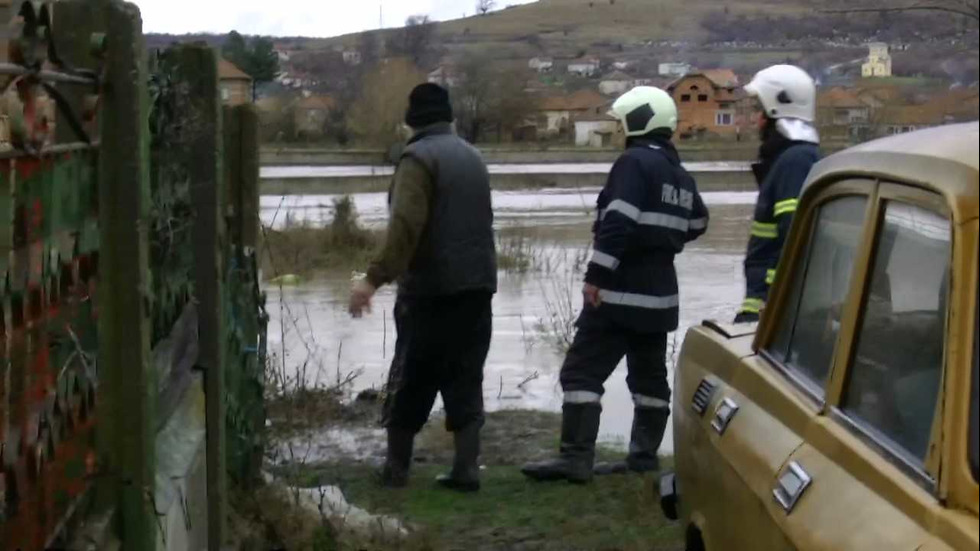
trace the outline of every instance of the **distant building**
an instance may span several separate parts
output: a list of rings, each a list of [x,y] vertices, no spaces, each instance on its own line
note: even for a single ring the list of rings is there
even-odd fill
[[[311,95],[298,100],[294,105],[294,123],[297,134],[308,137],[317,137],[323,134],[331,112],[336,106],[336,102],[331,96],[323,95]]]
[[[658,74],[661,76],[676,77],[680,77],[692,72],[693,68],[691,64],[683,62],[667,62],[665,63],[660,63],[658,67]]]
[[[889,46],[884,43],[873,43],[869,45],[869,54],[867,60],[862,66],[862,77],[867,78],[880,78],[892,76],[892,60],[889,51]]]
[[[603,77],[599,84],[599,89],[602,94],[610,96],[624,93],[634,86],[634,79],[630,76],[618,70]]]
[[[253,101],[252,87],[252,78],[234,64],[228,61],[223,58],[219,58],[218,67],[219,87],[222,102],[227,105],[239,105],[249,103]]]
[[[570,74],[575,74],[581,76],[590,77],[596,75],[600,68],[600,60],[595,57],[585,57],[568,62],[567,72]]]
[[[609,101],[594,90],[582,90],[568,95],[548,97],[539,102],[536,124],[538,129],[537,136],[556,136],[568,133],[572,130],[574,121],[583,117],[603,114],[607,109]]]
[[[628,61],[615,61],[613,64],[614,69],[619,70],[625,70],[632,66],[632,62]]]
[[[605,113],[604,109],[599,113],[591,112],[587,114],[578,115],[573,122],[575,134],[574,141],[576,146],[601,148],[612,146],[617,134],[619,122]]]
[[[738,137],[740,133],[740,123],[737,103],[740,98],[738,78],[731,69],[715,69],[690,73],[676,80],[666,87],[678,106],[679,123],[678,133],[681,138],[699,137],[706,134],[730,137]]]
[[[549,73],[553,71],[554,67],[554,61],[552,58],[544,57],[534,57],[529,60],[528,65],[529,69],[533,70],[539,73]]]
[[[362,57],[361,53],[357,50],[353,49],[349,49],[342,52],[342,56],[343,62],[347,65],[355,66],[360,65],[362,61]]]
[[[817,99],[817,124],[824,139],[838,139],[857,142],[867,140],[871,133],[871,122],[874,105],[867,96],[863,97],[855,91],[839,87],[835,87],[819,92]]]
[[[445,64],[438,67],[427,75],[427,82],[438,84],[446,88],[454,88],[459,82],[459,78],[456,69],[451,65]]]

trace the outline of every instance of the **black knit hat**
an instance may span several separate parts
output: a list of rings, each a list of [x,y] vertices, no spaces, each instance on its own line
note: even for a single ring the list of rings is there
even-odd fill
[[[406,113],[405,121],[408,126],[417,129],[441,122],[450,122],[454,119],[448,91],[440,86],[432,83],[424,83],[415,87],[409,95],[409,106]]]

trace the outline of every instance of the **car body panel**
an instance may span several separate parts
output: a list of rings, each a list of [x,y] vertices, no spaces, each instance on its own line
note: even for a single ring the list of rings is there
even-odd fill
[[[978,545],[978,486],[968,456],[978,277],[978,123],[925,131],[863,145],[828,158],[816,166],[805,187],[768,306],[757,329],[713,323],[689,330],[676,371],[674,413],[675,447],[681,519],[698,529],[708,549],[976,549]],[[943,366],[932,428],[926,456],[911,462],[839,408],[851,370],[876,259],[877,236],[884,226],[884,205],[893,202],[927,210],[949,218],[951,251],[943,336]],[[822,202],[853,194],[868,196],[868,208],[851,272],[851,283],[839,313],[840,326],[826,384],[817,392],[766,352],[778,333],[782,310],[804,265],[815,217]],[[788,513],[772,494],[791,462],[811,476],[810,484]],[[711,423],[719,404],[727,398],[739,409],[721,434]],[[703,417],[691,409],[692,399],[704,379],[716,385]]]

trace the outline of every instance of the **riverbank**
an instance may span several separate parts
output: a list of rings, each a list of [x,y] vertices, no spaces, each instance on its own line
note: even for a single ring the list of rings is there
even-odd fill
[[[390,165],[389,152],[381,149],[359,148],[342,148],[320,144],[266,144],[261,147],[260,158],[261,165]],[[478,145],[487,163],[515,164],[528,163],[574,163],[613,162],[622,151],[617,148],[589,148],[564,145],[542,146],[535,144],[525,144],[521,146],[502,146],[498,144]],[[678,142],[679,155],[686,161],[693,162],[720,161],[751,161],[757,158],[759,143],[753,139],[740,142],[724,141],[692,142]],[[825,142],[821,147],[828,154],[845,148],[849,145],[845,143]]]
[[[387,192],[393,180],[389,170],[380,171],[376,174],[361,174],[348,176],[268,177],[263,176],[260,183],[260,194],[265,195],[322,195]],[[490,179],[491,188],[498,191],[600,188],[607,182],[608,170],[583,173],[555,172],[551,173],[525,173],[491,174]],[[691,172],[701,192],[728,191],[733,192],[757,190],[757,185],[751,171],[747,167],[706,172]]]
[[[433,477],[447,470],[452,460],[452,436],[444,430],[441,415],[434,415],[417,439],[410,483],[405,489],[385,489],[378,484],[376,474],[384,455],[384,434],[377,426],[377,395],[340,407],[329,407],[323,423],[282,425],[284,409],[273,406],[270,417],[274,431],[288,437],[275,440],[278,451],[292,445],[291,453],[280,455],[271,472],[298,494],[326,495],[341,492],[349,506],[374,516],[388,529],[351,529],[349,519],[325,518],[324,528],[306,531],[322,543],[312,549],[415,550],[471,549],[478,550],[682,550],[682,530],[662,517],[655,493],[655,475],[625,475],[605,477],[585,486],[562,483],[538,483],[525,479],[518,470],[522,463],[552,456],[557,448],[561,414],[523,410],[507,410],[489,413],[482,435],[481,492],[461,495],[438,488]],[[600,459],[611,459],[623,455],[620,449],[600,447]],[[322,413],[329,396],[314,409]],[[318,442],[311,448],[302,448],[302,442]]]

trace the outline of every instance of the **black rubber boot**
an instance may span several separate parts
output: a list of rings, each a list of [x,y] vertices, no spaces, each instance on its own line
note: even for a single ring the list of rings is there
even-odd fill
[[[401,488],[407,486],[410,467],[413,452],[414,432],[390,426],[387,430],[387,451],[386,460],[381,475],[381,484],[386,487],[395,488]]]
[[[665,408],[635,408],[629,453],[624,461],[606,462],[595,465],[594,474],[599,475],[622,474],[628,471],[642,473],[659,471],[660,466],[657,453],[662,442],[670,412]]]
[[[586,483],[592,480],[596,438],[598,434],[601,406],[596,403],[591,404],[564,404],[563,408],[561,441],[559,457],[554,460],[525,464],[520,471],[526,476],[539,481],[564,480],[575,483]]]
[[[454,440],[455,454],[452,470],[449,474],[437,476],[436,482],[446,488],[462,492],[475,492],[480,489],[478,460],[480,451],[480,435],[481,423],[473,423],[454,433]]]

